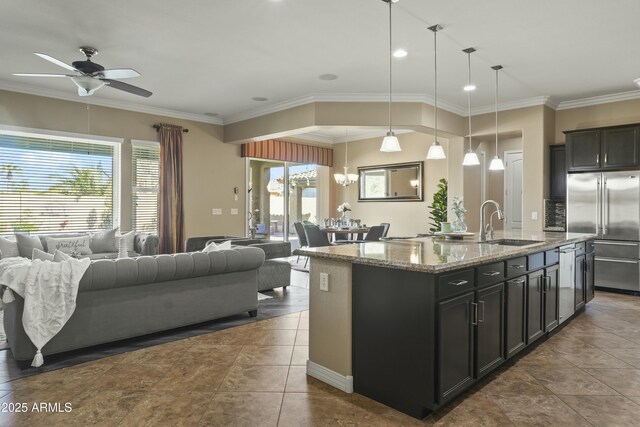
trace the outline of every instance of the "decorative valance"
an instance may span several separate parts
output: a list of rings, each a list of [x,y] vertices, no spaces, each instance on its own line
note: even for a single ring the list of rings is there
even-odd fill
[[[301,144],[278,140],[267,140],[255,142],[247,143],[242,145],[241,153],[242,157],[250,157],[284,161],[302,163],[308,163],[327,166],[333,166],[333,149]]]

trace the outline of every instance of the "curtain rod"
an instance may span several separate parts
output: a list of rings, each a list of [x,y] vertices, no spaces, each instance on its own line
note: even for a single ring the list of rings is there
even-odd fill
[[[160,124],[154,124],[152,127],[158,131],[160,130],[161,126]],[[181,130],[185,133],[188,133],[189,131],[189,129],[187,128],[185,128]]]

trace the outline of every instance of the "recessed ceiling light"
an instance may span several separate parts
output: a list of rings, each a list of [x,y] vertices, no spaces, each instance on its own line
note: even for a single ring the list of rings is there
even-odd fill
[[[465,85],[463,88],[464,91],[474,91],[476,88],[476,86],[472,84],[468,84],[470,85]]]
[[[636,79],[634,81],[637,86],[640,87],[640,78]]]
[[[322,74],[318,77],[321,81],[322,80],[328,81],[335,80],[339,77],[337,75],[333,74]]]
[[[216,113],[210,112],[205,112],[204,115],[212,117],[216,117],[220,114]]]
[[[408,52],[404,49],[398,49],[392,53],[395,58],[403,58],[407,56],[408,54]]]
[[[253,97],[252,100],[259,102],[263,102],[268,100],[268,98],[264,97]]]

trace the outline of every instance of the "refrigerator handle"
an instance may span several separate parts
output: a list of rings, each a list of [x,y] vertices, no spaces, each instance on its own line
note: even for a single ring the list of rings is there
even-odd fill
[[[607,234],[607,228],[609,220],[609,215],[608,208],[609,210],[608,198],[607,179],[605,176],[603,179],[603,199],[602,206],[603,204],[602,225],[602,232],[603,236]]]
[[[596,234],[600,235],[601,231],[601,222],[602,224],[601,217],[602,213],[601,211],[600,204],[602,195],[601,188],[601,182],[599,177],[597,180],[596,204]]]

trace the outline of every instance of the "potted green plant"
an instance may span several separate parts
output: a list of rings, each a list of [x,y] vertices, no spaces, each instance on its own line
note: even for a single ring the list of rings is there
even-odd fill
[[[433,196],[432,204],[427,207],[431,209],[430,220],[433,221],[429,224],[432,226],[429,230],[434,233],[441,231],[441,223],[447,221],[447,211],[448,183],[446,179],[442,178],[437,185],[438,191]]]

